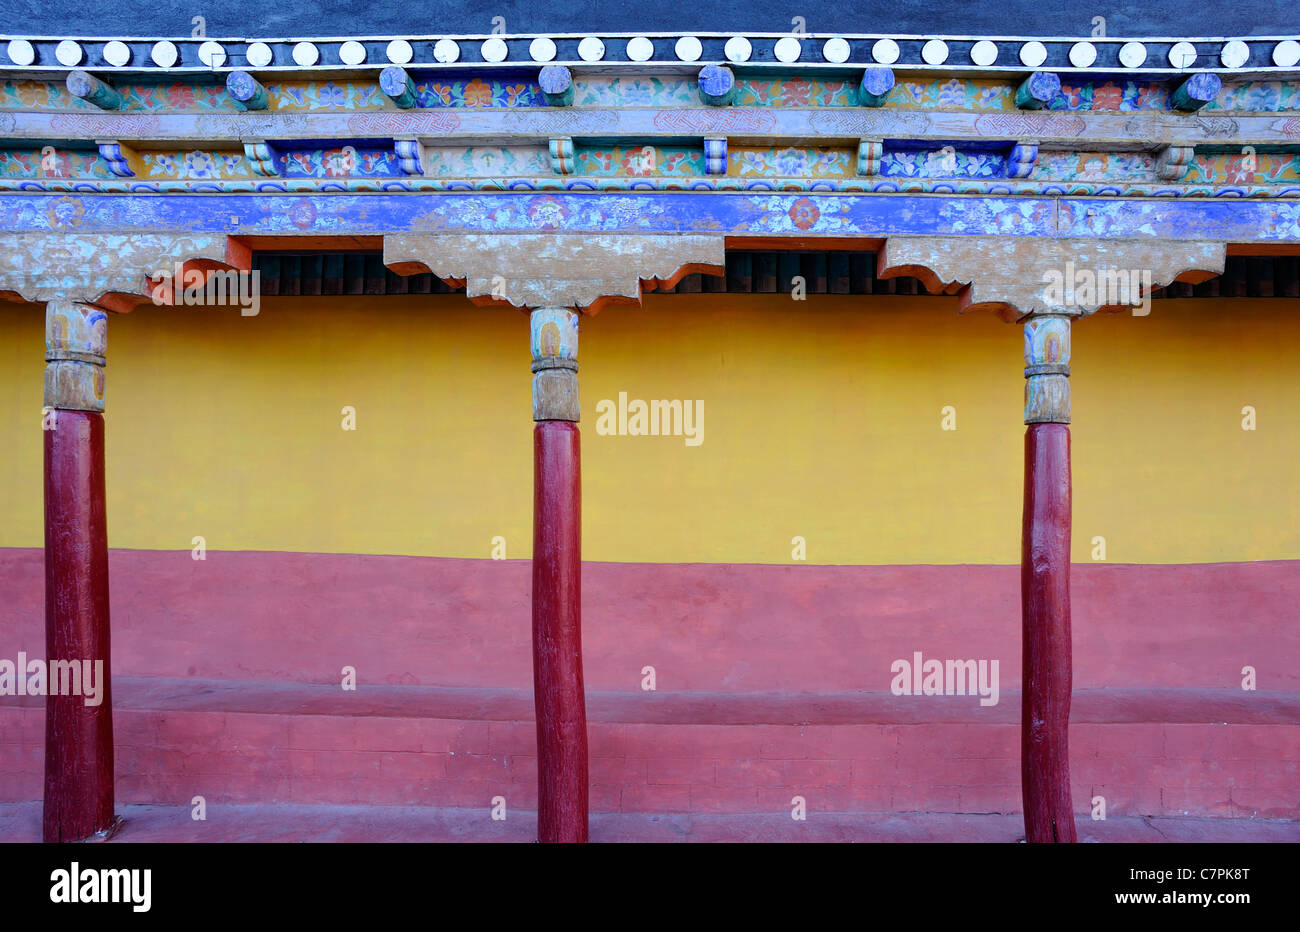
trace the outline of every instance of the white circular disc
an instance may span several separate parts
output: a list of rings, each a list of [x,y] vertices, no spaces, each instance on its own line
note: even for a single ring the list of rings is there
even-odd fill
[[[481,55],[484,60],[488,62],[497,63],[505,60],[508,55],[508,48],[504,40],[494,37],[484,41],[481,46]]]
[[[586,62],[594,62],[599,61],[604,57],[605,49],[603,41],[596,37],[586,37],[580,41],[578,48],[579,57]]]
[[[1277,44],[1272,53],[1272,59],[1275,65],[1279,67],[1289,68],[1295,66],[1300,60],[1300,43],[1295,40],[1288,39]]]
[[[1197,59],[1196,47],[1192,43],[1181,41],[1174,44],[1169,50],[1168,57],[1171,66],[1178,69],[1184,69],[1191,68]]]
[[[991,65],[997,60],[998,49],[995,43],[987,40],[982,40],[975,43],[972,47],[970,53],[971,60],[977,65],[984,67]]]
[[[1147,49],[1141,42],[1131,41],[1121,46],[1118,55],[1119,61],[1124,67],[1132,69],[1139,67],[1144,63],[1147,57]]]
[[[70,67],[78,65],[82,61],[83,52],[79,44],[72,40],[63,40],[57,46],[55,52],[56,58],[60,64]]]
[[[116,40],[105,43],[103,54],[106,61],[114,67],[121,67],[129,63],[131,58],[131,49],[125,43]]]
[[[1224,67],[1232,69],[1238,69],[1244,66],[1249,58],[1249,46],[1241,40],[1232,40],[1224,44],[1221,54],[1220,59]]]
[[[344,64],[351,65],[359,65],[365,61],[367,53],[364,45],[354,40],[350,40],[340,45],[339,52],[340,59]]]
[[[458,60],[460,52],[458,44],[453,40],[444,38],[437,41],[434,47],[434,56],[436,61],[445,64],[456,62]]]
[[[206,41],[199,46],[198,55],[200,62],[209,67],[214,68],[220,67],[224,63],[226,56],[225,51],[219,43],[212,41]]]
[[[802,49],[800,41],[792,36],[787,36],[778,40],[774,46],[774,56],[783,63],[791,63],[797,61],[801,55]]]
[[[178,59],[178,50],[174,43],[167,40],[163,40],[156,43],[151,50],[151,59],[159,66],[163,68],[171,68]]]
[[[1069,52],[1069,59],[1072,65],[1077,68],[1089,68],[1095,63],[1097,56],[1097,49],[1091,42],[1078,42],[1073,45]]]
[[[1047,50],[1043,43],[1036,41],[1029,41],[1022,46],[1019,53],[1021,63],[1027,67],[1036,68],[1040,66],[1045,62],[1047,55]]]
[[[293,59],[299,66],[308,67],[316,64],[319,59],[319,51],[313,43],[304,41],[298,43],[293,47],[292,54]]]
[[[536,62],[549,62],[554,59],[557,51],[554,41],[546,37],[538,37],[533,39],[529,46],[529,50],[530,58]]]
[[[877,63],[888,65],[895,63],[899,58],[900,50],[896,40],[885,38],[877,41],[872,48],[872,57]]]
[[[273,60],[273,53],[269,45],[263,42],[254,42],[247,47],[245,57],[249,65],[256,68],[261,68],[269,66]]]
[[[409,63],[413,57],[413,51],[412,47],[408,41],[403,39],[394,39],[387,44],[386,51],[386,56],[390,63],[401,65]]]
[[[21,39],[9,41],[7,48],[7,55],[12,63],[23,66],[34,64],[35,59],[35,49],[29,41]]]
[[[626,49],[627,56],[630,60],[640,62],[650,60],[654,54],[654,45],[650,39],[643,37],[634,37],[627,42]]]
[[[850,55],[850,45],[845,39],[835,36],[824,43],[822,53],[825,60],[834,63],[842,63],[847,61]]]
[[[689,62],[697,61],[702,56],[702,45],[699,39],[693,36],[685,36],[678,39],[675,45],[675,54],[679,60]]]
[[[729,61],[736,63],[748,61],[752,53],[752,46],[749,40],[742,36],[733,36],[727,40],[724,46],[724,54]]]
[[[949,49],[947,45],[944,41],[937,39],[931,39],[925,43],[921,50],[922,58],[927,64],[936,65],[944,63],[947,59],[949,54]]]

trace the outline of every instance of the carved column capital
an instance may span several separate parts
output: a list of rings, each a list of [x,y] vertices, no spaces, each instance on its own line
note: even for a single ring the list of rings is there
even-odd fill
[[[46,341],[44,387],[44,403],[47,408],[103,413],[104,409],[104,370],[106,363],[107,313],[98,307],[66,299],[56,299],[46,303]]]
[[[535,421],[560,420],[575,422],[580,420],[577,373],[578,329],[578,314],[566,308],[547,307],[533,310],[530,315],[530,327],[533,380],[532,392],[533,404],[533,417]]]
[[[1024,424],[1051,423],[1070,424],[1070,387],[1069,382],[1071,350],[1071,317],[1064,315],[1034,315],[1024,321],[1025,395]]]

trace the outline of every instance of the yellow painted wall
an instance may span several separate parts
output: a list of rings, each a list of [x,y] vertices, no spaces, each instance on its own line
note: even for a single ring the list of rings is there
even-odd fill
[[[647,296],[644,308],[613,308],[583,322],[580,351],[583,422],[585,557],[600,561],[789,563],[792,536],[803,536],[813,563],[1017,563],[1022,485],[1022,331],[984,314],[957,315],[952,299],[895,297]],[[526,317],[517,311],[478,309],[456,296],[265,299],[258,317],[241,317],[236,309],[145,308],[110,320],[107,434],[110,545],[125,548],[189,549],[192,536],[203,535],[209,548],[488,557],[494,535],[505,536],[511,559],[530,555],[531,433]],[[1300,366],[1300,302],[1288,300],[1155,301],[1150,317],[1107,315],[1076,323],[1074,337],[1074,559],[1088,562],[1094,536],[1105,536],[1110,562],[1166,563],[1300,558]],[[41,310],[32,306],[0,305],[0,547],[41,545]],[[595,404],[622,391],[632,398],[703,399],[704,444],[688,448],[681,438],[598,436]],[[342,406],[356,406],[358,430],[340,429]],[[1242,406],[1257,408],[1258,430],[1241,430]],[[956,408],[957,431],[941,430],[943,406]]]

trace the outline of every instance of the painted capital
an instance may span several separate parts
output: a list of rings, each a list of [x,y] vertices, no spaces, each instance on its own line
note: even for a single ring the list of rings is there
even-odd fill
[[[1010,322],[1041,314],[1075,317],[1086,316],[1106,307],[1145,306],[1151,290],[1177,280],[1202,282],[1224,271],[1225,243],[1194,240],[1140,240],[1028,237],[939,236],[890,236],[879,258],[879,277],[916,276],[935,292],[954,282],[965,284],[959,294],[960,310],[992,309]]]
[[[575,422],[580,420],[577,374],[578,326],[579,314],[565,308],[546,307],[533,310],[530,315],[530,339],[532,359],[533,383],[532,387],[533,417],[535,421],[559,420]]]
[[[103,413],[104,409],[104,370],[106,363],[107,313],[98,307],[65,299],[46,302],[46,343],[44,383],[44,403],[47,408]]]
[[[1070,387],[1069,382],[1071,349],[1070,345],[1071,317],[1060,315],[1033,316],[1024,322],[1025,394],[1025,413],[1024,420],[1026,424],[1049,423],[1070,424]]]
[[[668,286],[697,271],[721,275],[725,267],[723,237],[693,234],[406,234],[384,236],[384,262],[398,274],[429,272],[453,284],[464,285],[468,297],[478,303],[504,302],[520,308],[571,308],[593,313],[609,303],[640,304],[642,281],[656,280]]]

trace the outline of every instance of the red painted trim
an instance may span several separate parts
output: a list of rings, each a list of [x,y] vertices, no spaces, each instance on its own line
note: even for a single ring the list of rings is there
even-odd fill
[[[80,840],[109,829],[114,821],[112,704],[110,688],[109,601],[104,468],[104,428],[101,414],[59,409],[54,429],[44,432],[46,628],[46,660],[102,661],[102,702],[96,706],[86,706],[84,695],[49,695],[46,700],[46,743],[43,829],[45,842]]]
[[[538,835],[541,842],[586,842],[588,838],[588,769],[587,734],[581,648],[581,534],[580,433],[576,424],[563,421],[543,421],[535,425],[533,591],[532,605],[534,680],[538,765]]]
[[[1022,539],[1022,681],[1023,685],[1021,769],[1026,838],[1030,842],[1075,842],[1076,834],[1070,798],[1068,732],[1071,693],[1070,568],[1071,492],[1069,427],[1061,424],[1034,424],[1027,427],[1025,442],[1025,490]]]

